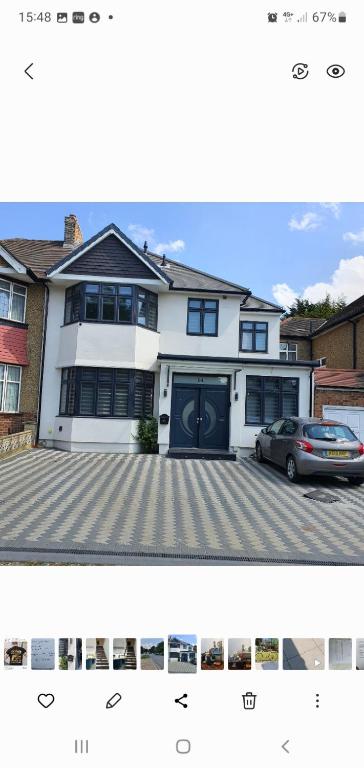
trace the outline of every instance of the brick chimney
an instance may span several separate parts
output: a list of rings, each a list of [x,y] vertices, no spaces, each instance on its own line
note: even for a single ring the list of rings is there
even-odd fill
[[[67,246],[77,247],[79,245],[83,243],[83,238],[82,234],[76,215],[72,214],[65,217],[64,226],[64,245]]]

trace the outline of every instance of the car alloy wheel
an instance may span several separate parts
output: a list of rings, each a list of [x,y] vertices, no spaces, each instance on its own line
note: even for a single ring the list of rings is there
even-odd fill
[[[298,482],[299,478],[299,476],[297,470],[296,463],[292,455],[287,458],[286,469],[286,473],[289,480],[289,481],[293,483]]]

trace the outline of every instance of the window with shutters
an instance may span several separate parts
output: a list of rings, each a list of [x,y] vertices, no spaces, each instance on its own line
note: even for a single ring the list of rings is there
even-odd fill
[[[147,371],[84,367],[62,369],[59,414],[67,416],[75,416],[99,418],[151,418],[153,414],[154,384],[154,374]]]
[[[284,377],[246,376],[246,414],[245,423],[248,425],[267,425],[282,417],[288,418],[292,416],[298,416],[299,404],[298,400],[299,390],[299,382],[298,378]]]

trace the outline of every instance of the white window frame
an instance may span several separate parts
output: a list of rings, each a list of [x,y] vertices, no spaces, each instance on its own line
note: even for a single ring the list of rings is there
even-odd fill
[[[298,351],[298,344],[295,342],[280,342],[280,359],[291,360],[296,360],[299,358],[297,357]],[[288,356],[289,352],[295,352],[295,358],[290,357]],[[285,353],[285,358],[281,358],[283,353]],[[295,348],[293,349],[289,349],[290,346]],[[285,349],[282,348],[284,347]]]
[[[0,413],[19,413],[20,399],[21,395],[22,373],[22,366],[18,365],[11,365],[0,363],[0,365],[4,365],[4,379],[2,380],[3,384],[3,390],[2,397],[0,401]],[[17,409],[12,411],[6,410],[5,412],[6,392],[7,394],[8,376],[9,368],[19,368],[20,370],[19,382],[14,382],[10,381],[10,383],[19,383],[19,389],[18,396]]]
[[[0,314],[0,318],[9,320],[16,323],[24,324],[26,315],[27,297],[27,287],[13,282],[9,280],[0,274],[0,281],[8,283],[10,287],[9,294],[9,307],[7,316]],[[16,320],[11,317],[13,300],[14,289],[18,284],[20,287],[25,289],[24,300],[24,305],[23,320]]]

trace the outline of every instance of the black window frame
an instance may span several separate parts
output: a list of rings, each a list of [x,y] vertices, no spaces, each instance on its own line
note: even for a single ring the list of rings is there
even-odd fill
[[[59,407],[59,416],[75,418],[149,419],[153,417],[155,378],[153,372],[136,369],[86,367],[86,366],[62,368]],[[106,390],[108,384],[110,388],[110,413],[100,413],[101,389]],[[92,406],[88,413],[81,413],[82,407],[82,387],[87,387],[92,393]],[[126,395],[126,412],[122,415],[114,414],[118,404],[115,397],[124,391]]]
[[[219,306],[219,299],[209,298],[190,297],[188,298],[187,315],[187,320],[186,333],[190,336],[197,336],[218,337]],[[200,331],[189,331],[189,319],[190,313],[195,314],[200,316]],[[211,333],[205,332],[205,315],[214,315],[215,319],[215,331]],[[215,302],[215,308],[206,307],[206,302]],[[190,302],[196,302],[200,302],[200,307],[192,307]]]
[[[83,283],[79,283],[66,289],[65,296],[64,319],[64,326],[77,322],[97,323],[102,324],[135,325],[155,331],[158,329],[158,294],[143,288],[141,286],[128,284],[102,283],[88,281]],[[125,299],[131,303],[130,319],[119,320],[120,299]],[[114,304],[113,319],[103,319],[103,307],[111,303],[112,299]],[[139,315],[139,301],[141,293],[144,295],[145,309],[145,322],[140,322]],[[87,307],[88,297],[93,297],[93,303],[96,308],[96,317],[87,317]],[[121,293],[123,289],[128,289],[130,293],[126,294]]]
[[[259,376],[248,375],[246,378],[245,416],[245,425],[257,427],[260,426],[267,426],[282,418],[288,420],[299,415],[299,389],[300,381],[298,377]],[[265,416],[265,404],[266,384],[273,381],[279,381],[279,415],[272,420],[267,420]],[[283,400],[284,394],[289,394],[284,392],[284,383],[288,381],[296,382],[296,388],[294,393],[295,397],[295,412],[286,417],[283,413]],[[249,390],[260,394],[260,416],[259,421],[248,420],[248,398]],[[259,381],[259,386],[254,387],[251,382],[252,380]]]
[[[241,352],[256,353],[260,353],[264,354],[268,352],[268,345],[269,323],[266,321],[258,321],[240,320],[240,330],[239,349]],[[248,332],[252,334],[252,348],[247,348],[243,347],[243,336],[244,330]],[[257,349],[256,343],[257,341],[257,336],[262,336],[265,335],[265,345],[264,349]],[[264,330],[256,328],[258,325],[262,325],[266,326]],[[253,327],[247,328],[244,329],[244,325],[249,325]]]

